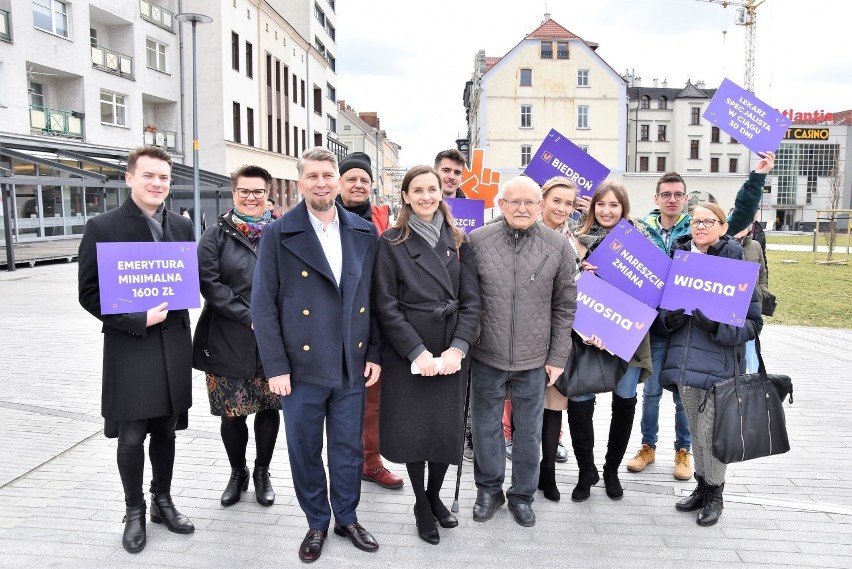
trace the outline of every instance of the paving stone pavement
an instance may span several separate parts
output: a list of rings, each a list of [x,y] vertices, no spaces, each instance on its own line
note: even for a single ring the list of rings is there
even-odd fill
[[[465,462],[460,495],[459,528],[441,531],[441,544],[433,547],[416,538],[411,490],[392,491],[364,482],[358,518],[382,544],[378,554],[356,551],[345,539],[330,535],[318,567],[444,567],[450,564],[473,567],[680,567],[684,566],[719,567],[852,567],[852,364],[852,331],[767,325],[762,336],[769,371],[789,373],[795,381],[795,403],[786,407],[792,451],[784,455],[733,465],[728,470],[724,512],[718,525],[704,529],[694,524],[694,515],[676,512],[674,501],[691,490],[692,483],[673,480],[673,404],[664,397],[657,461],[642,473],[621,473],[626,495],[620,502],[608,500],[600,483],[586,503],[571,503],[569,496],[578,472],[573,460],[556,468],[563,501],[552,504],[539,495],[534,504],[539,521],[533,529],[517,526],[504,506],[488,523],[474,523],[470,515],[475,495],[471,464]],[[103,438],[99,409],[101,346],[100,324],[80,308],[76,299],[76,264],[51,264],[0,274],[0,563],[0,568],[165,566],[170,567],[300,567],[296,551],[307,527],[294,496],[289,472],[283,424],[271,470],[278,500],[270,509],[256,504],[251,487],[242,502],[224,510],[218,501],[230,471],[218,432],[218,420],[209,415],[203,375],[196,372],[189,430],[179,433],[173,494],[179,507],[194,521],[197,531],[189,537],[170,533],[161,526],[148,523],[148,545],[142,553],[130,556],[121,548],[122,489],[115,465],[115,441]],[[601,396],[596,417],[598,464],[604,461],[610,397]],[[638,411],[627,459],[640,447]],[[448,506],[453,500],[451,481],[442,493]],[[397,474],[405,472],[401,465],[389,465]]]

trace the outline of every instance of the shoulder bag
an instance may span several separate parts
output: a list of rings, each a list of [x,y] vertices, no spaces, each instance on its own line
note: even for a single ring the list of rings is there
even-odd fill
[[[758,339],[756,337],[756,349],[759,360],[759,373],[740,375],[739,370],[740,348],[735,349],[735,376],[717,383],[708,390],[705,399],[698,411],[703,412],[708,397],[714,397],[715,409],[712,453],[720,461],[727,464],[788,452],[790,448],[786,426],[785,414],[782,405],[783,397],[789,396],[792,404],[792,382],[788,375],[767,375]]]
[[[585,394],[601,393],[614,391],[618,383],[624,375],[628,366],[627,362],[605,350],[601,350],[594,346],[587,344],[572,330],[572,349],[564,371],[557,380],[555,384],[556,389],[565,397],[572,397]]]

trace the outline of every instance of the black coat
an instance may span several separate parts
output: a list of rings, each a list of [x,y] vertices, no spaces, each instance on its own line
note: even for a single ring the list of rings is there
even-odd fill
[[[201,292],[205,302],[193,339],[193,367],[215,375],[233,378],[250,379],[264,376],[253,330],[250,309],[251,290],[257,259],[255,248],[227,217],[220,216],[216,225],[207,229],[202,236],[198,248],[198,262]]]
[[[456,337],[472,345],[479,325],[480,301],[475,259],[469,242],[462,243],[458,256],[450,228],[445,225],[435,249],[416,233],[400,244],[391,243],[399,236],[399,230],[390,229],[381,237],[374,273],[373,303],[382,333],[382,389],[379,424],[381,454],[393,462],[431,461],[458,464],[463,443],[463,409],[469,358],[465,358],[460,372],[447,376],[424,377],[410,373],[410,361],[405,357],[421,343],[435,356],[440,356]]]
[[[79,303],[91,314],[102,321],[104,338],[101,413],[108,420],[107,433],[112,431],[109,421],[134,420],[181,414],[191,407],[191,341],[190,318],[187,310],[170,310],[162,323],[146,328],[147,312],[110,315],[101,315],[96,245],[100,242],[154,242],[145,216],[129,196],[121,206],[91,219],[87,222],[79,250],[78,265]],[[172,211],[163,211],[163,241],[178,242],[194,241],[191,221]]]

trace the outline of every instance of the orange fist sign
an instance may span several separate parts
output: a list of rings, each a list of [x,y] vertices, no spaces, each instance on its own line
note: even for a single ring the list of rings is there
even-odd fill
[[[468,198],[475,199],[481,199],[485,201],[484,207],[487,208],[495,207],[494,199],[497,194],[499,189],[500,173],[483,167],[484,157],[484,151],[481,149],[474,149],[471,168],[469,170],[465,165],[462,181],[460,188]]]

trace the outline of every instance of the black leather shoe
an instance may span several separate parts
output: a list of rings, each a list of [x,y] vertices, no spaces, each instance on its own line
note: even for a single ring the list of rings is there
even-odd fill
[[[458,526],[458,520],[444,505],[440,500],[440,498],[432,498],[427,491],[427,496],[429,499],[431,514],[441,527],[446,528],[454,528]]]
[[[194,526],[187,516],[180,513],[175,507],[169,493],[152,493],[150,518],[153,523],[164,524],[170,532],[182,534],[186,534],[194,532]]]
[[[309,529],[299,548],[299,556],[300,560],[306,563],[311,563],[317,560],[321,555],[324,542],[327,537],[327,530]]]
[[[416,525],[420,539],[432,545],[437,545],[440,541],[440,536],[435,524],[435,518],[429,505],[429,503],[415,503],[414,510]]]
[[[220,501],[223,507],[227,507],[240,501],[241,497],[241,492],[245,492],[248,488],[249,476],[247,466],[240,469],[233,469],[228,483],[223,493]]]
[[[348,537],[357,548],[367,552],[374,552],[379,549],[379,545],[373,536],[357,522],[343,526],[341,526],[335,523],[334,530],[335,534],[342,537]]]
[[[145,518],[146,508],[144,501],[141,505],[132,507],[126,507],[126,514],[123,520],[125,524],[122,540],[122,544],[125,550],[130,553],[137,553],[143,550],[146,544],[146,522]]]
[[[256,501],[263,506],[268,507],[273,505],[275,500],[275,493],[272,487],[268,467],[261,467],[255,466],[252,476],[254,484],[256,497]]]
[[[477,494],[477,498],[473,508],[473,517],[474,521],[484,522],[492,518],[497,509],[505,503],[505,497],[503,491],[501,490],[491,495],[482,489],[478,489]]]
[[[508,506],[509,511],[511,512],[516,522],[520,525],[526,527],[531,527],[535,525],[536,519],[534,511],[532,509],[530,504],[522,503],[514,503],[510,502]]]
[[[703,476],[695,475],[695,477],[698,482],[697,486],[689,496],[681,500],[676,503],[676,510],[684,512],[689,512],[696,511],[702,508],[707,488],[706,482]]]

